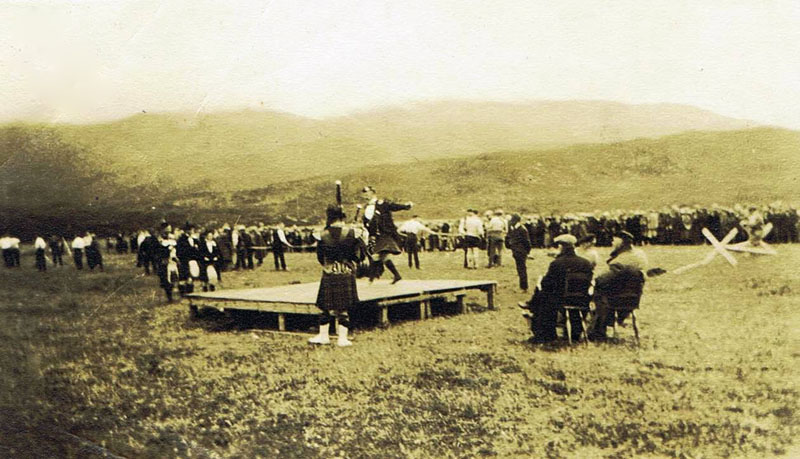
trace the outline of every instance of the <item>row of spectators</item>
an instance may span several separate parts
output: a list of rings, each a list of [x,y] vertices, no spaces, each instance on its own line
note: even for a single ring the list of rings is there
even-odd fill
[[[164,241],[180,241],[185,238],[192,247],[208,239],[213,241],[219,252],[219,259],[215,263],[218,271],[245,269],[252,269],[262,265],[268,251],[272,252],[275,270],[287,270],[284,253],[288,251],[298,251],[312,249],[316,241],[310,228],[299,229],[295,227],[287,230],[281,222],[271,228],[261,223],[256,226],[234,225],[225,224],[217,228],[199,228],[187,223],[181,228],[173,229],[171,225],[163,223],[161,227],[152,231],[146,230],[139,231],[126,245],[123,235],[118,235],[114,250],[125,254],[127,245],[137,256],[137,266],[144,267],[146,272],[150,273],[150,266],[156,263],[155,253],[158,245],[168,243]]]
[[[84,260],[91,271],[96,267],[103,271],[103,259],[99,242],[95,234],[87,231],[72,238],[70,243],[60,235],[38,235],[34,241],[34,248],[36,267],[39,271],[46,271],[48,262],[55,266],[63,266],[63,256],[65,252],[70,254],[77,269],[81,270],[84,266]],[[0,248],[5,266],[10,269],[20,267],[20,239],[7,234],[0,238]],[[50,253],[48,257],[48,248]]]
[[[755,220],[771,224],[773,230],[763,239],[770,243],[796,243],[800,232],[800,211],[791,206],[778,202],[765,206],[745,206],[737,204],[732,207],[713,205],[709,208],[697,206],[673,206],[660,209],[627,211],[596,211],[587,213],[545,214],[522,215],[522,220],[534,249],[551,247],[555,238],[563,234],[570,234],[580,239],[590,234],[595,236],[597,246],[610,246],[613,235],[625,230],[633,236],[635,245],[653,244],[668,245],[693,245],[706,243],[700,230],[707,227],[719,240],[732,229],[739,229],[734,242],[739,242],[747,239],[747,225],[742,222]],[[251,226],[225,224],[210,230],[221,253],[221,269],[249,269],[262,263],[267,251],[273,251],[276,269],[285,269],[284,252],[312,250],[316,243],[315,234],[319,228],[277,225],[269,226],[261,223]],[[69,243],[76,267],[84,266],[76,257],[87,254],[87,265],[102,267],[102,257],[99,253],[97,236],[85,233],[68,240],[59,235],[41,235],[38,249],[40,257],[45,257],[44,249],[50,249],[51,260],[57,265],[62,265],[61,257]],[[459,233],[460,221],[430,220],[421,222],[429,231],[421,232],[416,239],[420,250],[454,251],[464,245],[464,235]],[[176,238],[171,226],[164,224],[152,231],[142,231],[105,238],[107,250],[119,253],[136,253],[139,266],[153,264],[147,248],[141,249],[142,242],[149,236],[166,237],[171,233]],[[19,239],[6,233],[0,240],[4,262],[7,267],[19,266]],[[490,222],[499,215],[497,211],[486,211],[483,216],[485,235],[490,233]],[[199,240],[202,231],[193,229]],[[483,240],[480,246],[487,247],[489,241]],[[505,220],[510,216],[499,213]]]
[[[739,231],[733,242],[745,241],[748,235],[745,221],[754,220],[772,224],[772,230],[763,240],[772,243],[796,243],[800,232],[800,215],[797,209],[780,203],[762,207],[737,205],[730,207],[714,205],[710,208],[682,206],[672,206],[657,210],[615,211],[546,215],[536,214],[523,216],[523,223],[527,230],[533,248],[546,248],[552,246],[555,238],[562,234],[570,234],[580,239],[590,234],[595,235],[598,246],[611,246],[613,235],[625,230],[633,236],[635,245],[655,244],[664,245],[697,245],[705,243],[701,230],[706,227],[719,239],[735,228]],[[420,250],[453,250],[460,247],[459,222],[429,221],[426,226],[433,232],[420,237]],[[485,234],[489,232],[490,221],[503,211],[486,211],[483,217]]]
[[[235,225],[232,231],[230,224],[225,224],[218,228],[212,230],[219,234],[226,233],[231,234],[234,230],[241,234],[243,229],[245,234],[242,239],[242,245],[257,246],[271,246],[275,234],[278,229],[284,232],[286,240],[291,246],[286,250],[290,252],[303,251],[309,251],[315,242],[314,233],[315,229],[311,227],[299,227],[295,225],[288,227],[281,225],[265,226],[263,222],[253,226]],[[142,238],[142,234],[146,232],[150,234],[162,231],[160,228],[152,231],[146,230],[135,231],[130,233],[119,233],[115,236],[106,238],[106,248],[107,252],[126,253],[137,253]],[[221,245],[227,260],[231,263],[234,259],[234,247],[239,244],[234,244],[231,235],[231,240]]]

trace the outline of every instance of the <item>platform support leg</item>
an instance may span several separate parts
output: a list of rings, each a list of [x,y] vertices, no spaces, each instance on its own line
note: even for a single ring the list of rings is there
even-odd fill
[[[490,309],[495,309],[494,294],[495,296],[495,289],[494,285],[492,285],[488,287],[486,291],[487,295],[487,307]]]
[[[427,318],[427,312],[429,309],[429,301],[425,300],[419,302],[419,315],[421,320],[423,320]]]
[[[388,325],[389,321],[388,316],[388,307],[383,305],[380,309],[380,323],[383,327],[384,326]]]
[[[286,327],[285,326],[285,315],[280,313],[278,315],[278,327],[279,331],[285,331]]]
[[[457,307],[459,314],[465,314],[467,311],[466,306],[464,300],[464,295],[460,295],[456,296],[456,301]]]

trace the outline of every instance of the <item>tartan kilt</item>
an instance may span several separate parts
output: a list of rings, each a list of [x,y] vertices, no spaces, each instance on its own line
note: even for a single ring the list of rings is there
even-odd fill
[[[387,252],[396,255],[401,253],[401,249],[397,242],[392,235],[388,234],[382,234],[377,236],[374,248],[372,253],[378,253]]]
[[[345,312],[359,301],[357,292],[356,277],[354,272],[333,272],[323,271],[316,301],[317,307],[325,311]]]

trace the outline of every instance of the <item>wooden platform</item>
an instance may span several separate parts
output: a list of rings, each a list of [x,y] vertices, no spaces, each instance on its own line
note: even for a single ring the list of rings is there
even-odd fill
[[[439,280],[403,280],[394,285],[387,280],[378,280],[372,283],[365,280],[357,281],[360,303],[353,309],[364,310],[372,310],[379,315],[380,324],[388,324],[389,308],[395,305],[415,303],[419,303],[419,318],[425,319],[431,316],[431,301],[440,299],[455,302],[460,313],[466,312],[464,298],[470,290],[480,291],[486,294],[488,308],[494,308],[494,297],[497,281]],[[278,313],[278,328],[285,331],[285,314],[317,315],[321,312],[315,305],[319,282],[265,288],[226,290],[186,295],[190,303],[190,308],[194,313],[201,308],[212,308],[220,311],[233,310],[244,310]]]

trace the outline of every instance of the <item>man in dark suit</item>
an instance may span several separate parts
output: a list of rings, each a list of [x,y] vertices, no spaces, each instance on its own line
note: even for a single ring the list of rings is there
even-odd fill
[[[64,246],[62,237],[54,234],[49,239],[49,244],[54,265],[59,266],[63,266],[63,258]]]
[[[138,246],[137,256],[138,260],[137,266],[143,266],[146,275],[150,275],[152,265],[153,269],[157,268],[155,255],[157,251],[158,242],[157,238],[148,231],[144,231],[142,242]]]
[[[233,228],[231,235],[232,237],[232,247],[235,254],[234,270],[247,269],[247,262],[246,231],[244,225],[238,225]]]
[[[565,292],[567,275],[573,273],[584,273],[590,280],[594,269],[589,261],[576,255],[575,250],[576,238],[568,233],[555,238],[554,242],[560,246],[560,250],[554,261],[550,265],[547,272],[541,279],[531,299],[527,302],[518,304],[522,308],[530,310],[533,315],[531,322],[531,326],[534,336],[531,341],[535,343],[544,343],[554,341],[556,337],[556,323],[558,311],[563,305],[563,296]],[[579,317],[575,316],[571,322],[574,334],[579,337],[582,332],[582,325]],[[586,306],[590,299],[587,291]]]
[[[203,291],[215,291],[217,285],[220,279],[219,274],[221,270],[222,255],[217,244],[214,239],[214,233],[210,231],[205,234],[204,239],[199,245],[198,250],[198,255],[200,267],[200,279],[203,283],[202,287]]]
[[[527,292],[528,288],[528,280],[526,262],[528,255],[531,250],[530,236],[525,226],[521,224],[521,217],[517,214],[513,214],[509,222],[509,230],[505,240],[506,247],[510,249],[514,258],[519,279],[519,287],[523,292]]]
[[[190,264],[193,260],[197,264],[199,241],[193,237],[192,233],[195,228],[187,222],[182,231],[179,231],[179,235],[176,241],[176,255],[178,259],[178,271],[179,275],[178,282],[178,290],[181,297],[194,292],[194,280],[191,273]]]
[[[214,238],[220,251],[221,256],[221,260],[219,264],[219,273],[232,267],[231,265],[233,261],[235,251],[232,242],[233,237],[231,228],[228,224],[224,224],[220,232]]]
[[[243,228],[240,233],[240,239],[244,247],[244,251],[243,253],[244,259],[242,265],[243,269],[254,269],[254,254],[255,252],[253,248],[254,244],[253,240],[252,231],[253,228]]]
[[[258,227],[254,229],[252,233],[253,245],[258,248],[254,250],[254,254],[257,261],[257,266],[261,266],[265,257],[266,252],[264,248],[266,245],[265,235],[267,230],[263,223],[259,223]]]

